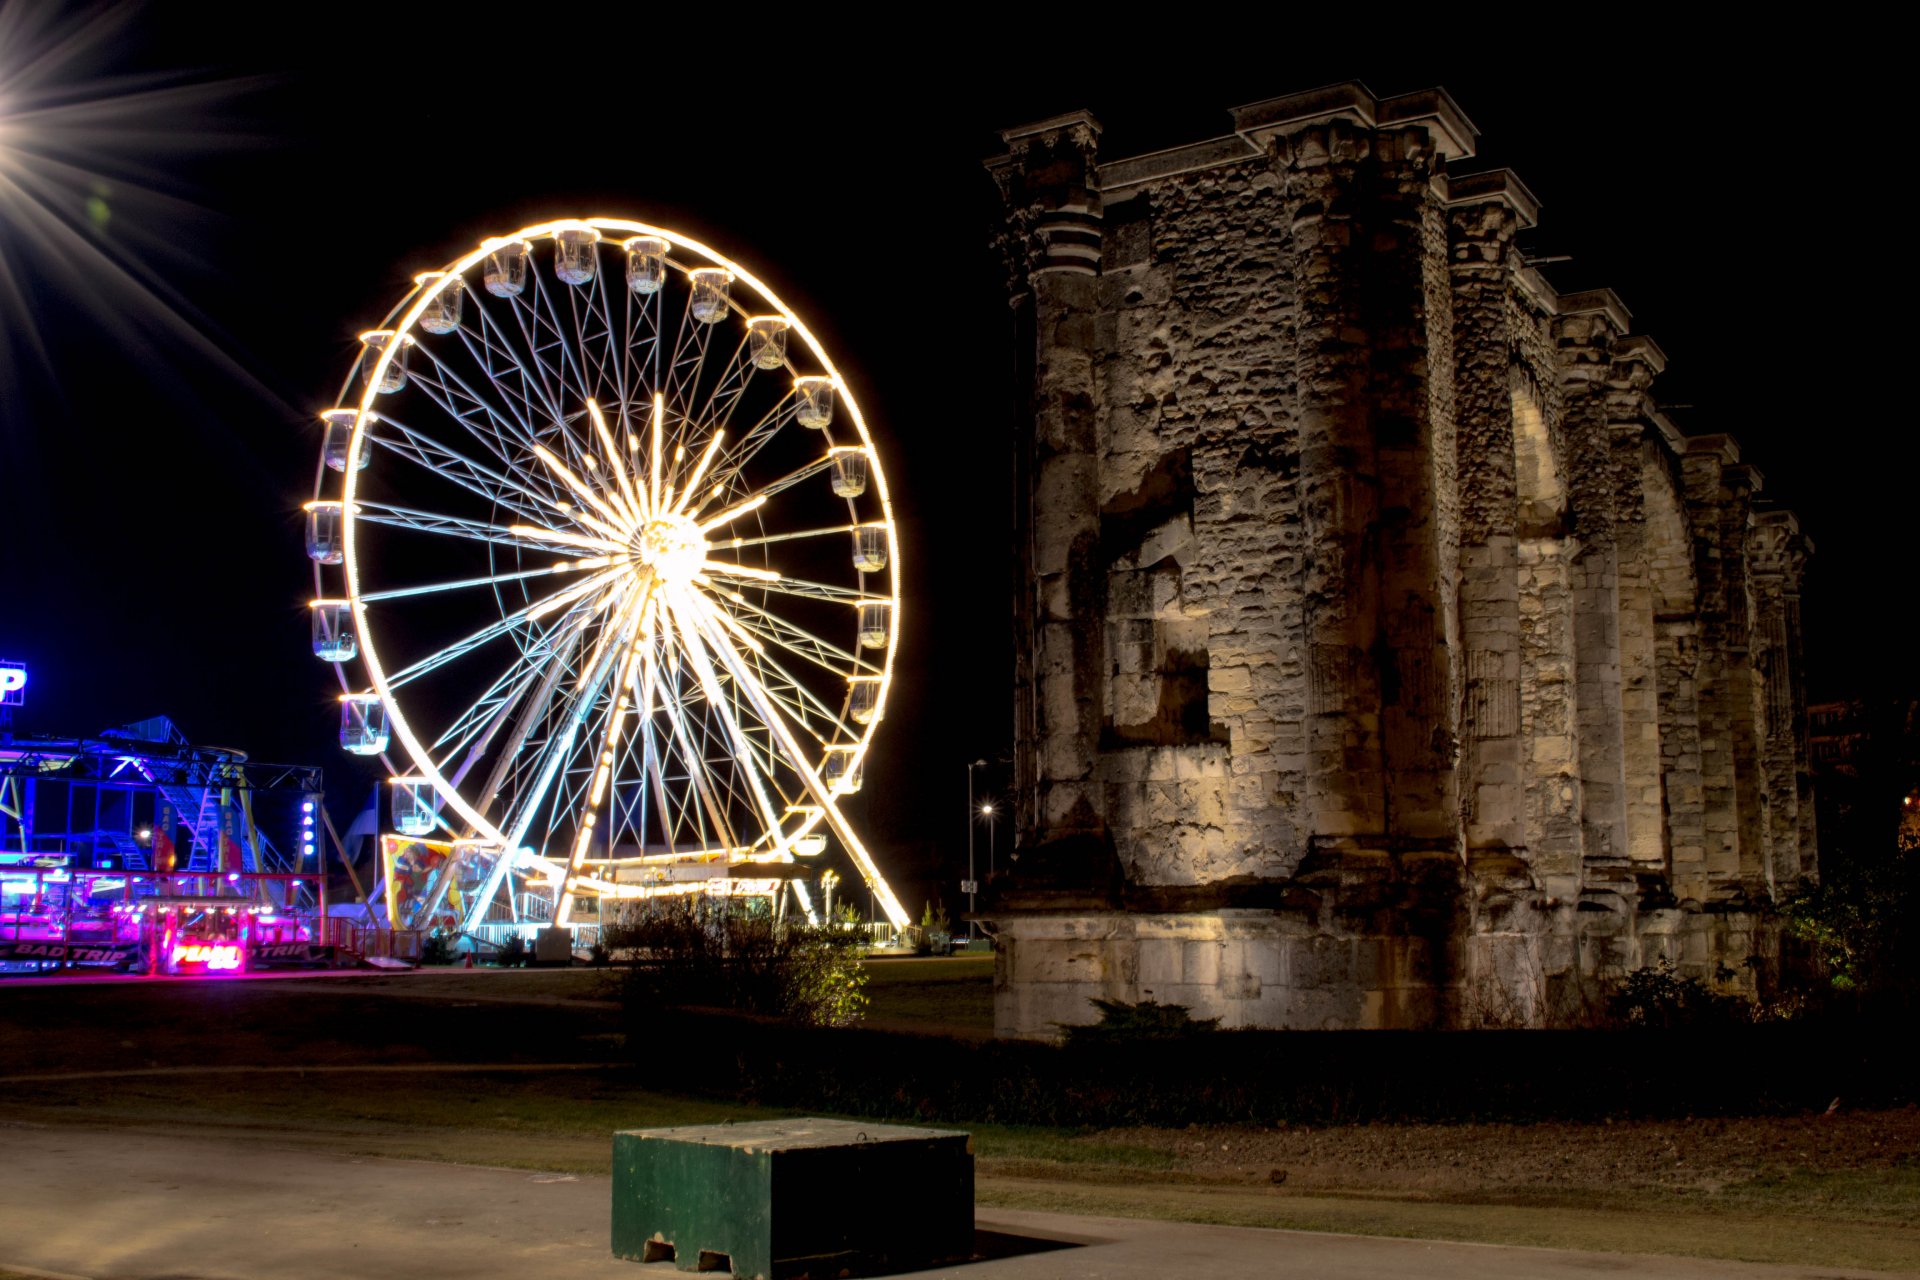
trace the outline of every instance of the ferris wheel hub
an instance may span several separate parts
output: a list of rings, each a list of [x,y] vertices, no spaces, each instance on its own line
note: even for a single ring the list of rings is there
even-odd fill
[[[664,584],[676,584],[688,582],[701,572],[709,544],[696,522],[686,515],[665,514],[652,519],[642,526],[634,540],[635,559],[638,567],[650,572],[653,577]]]

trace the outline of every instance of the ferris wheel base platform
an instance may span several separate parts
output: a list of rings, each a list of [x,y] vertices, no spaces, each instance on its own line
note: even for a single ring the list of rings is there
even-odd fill
[[[672,1261],[679,1270],[725,1272],[742,1277],[839,1276],[916,1268],[969,1258],[974,1240],[974,1167],[971,1136],[965,1132],[816,1118],[798,1118],[767,1122],[627,1131],[613,1135],[612,1253],[635,1262]]]

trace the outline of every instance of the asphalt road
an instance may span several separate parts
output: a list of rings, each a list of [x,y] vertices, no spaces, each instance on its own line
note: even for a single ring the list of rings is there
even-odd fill
[[[464,1280],[601,1280],[681,1275],[667,1262],[645,1266],[613,1259],[609,1252],[609,1179],[319,1153],[239,1140],[81,1128],[0,1126],[0,1272],[12,1270],[97,1280],[363,1280],[371,1276],[457,1276]],[[1882,1273],[1373,1238],[984,1209],[976,1216],[983,1261],[915,1275],[923,1280],[1161,1280],[1173,1274],[1219,1280],[1370,1280],[1416,1276],[1436,1280],[1589,1280],[1597,1274],[1696,1280],[1838,1280]]]

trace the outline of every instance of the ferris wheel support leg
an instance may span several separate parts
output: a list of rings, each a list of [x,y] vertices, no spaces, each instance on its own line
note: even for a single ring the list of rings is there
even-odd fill
[[[491,809],[512,762],[551,700],[554,690],[567,667],[566,658],[578,644],[579,632],[575,631],[565,638],[565,650],[556,652],[533,697],[529,699],[488,776],[479,807],[483,816]],[[504,880],[508,885],[509,909],[517,922],[518,910],[512,896],[510,874],[517,855],[517,846],[510,845],[500,850],[494,866],[462,923],[463,930],[469,932],[482,923]]]
[[[790,882],[795,896],[799,903],[809,925],[819,925],[821,921],[820,917],[814,906],[811,895],[804,881],[796,880]]]
[[[488,911],[501,891],[503,884],[507,887],[509,909],[517,921],[517,907],[512,898],[511,873],[517,854],[513,849],[498,849],[493,865],[481,887],[473,896],[461,925],[462,931],[470,933],[484,922]]]
[[[624,642],[604,650],[597,656],[588,679],[582,682],[577,712],[568,719],[558,750],[550,750],[537,783],[509,835],[508,848],[517,849],[560,768],[572,751],[573,744],[598,701],[605,683],[619,664],[616,660],[624,648]],[[554,924],[564,926],[571,907],[570,883],[576,872],[578,847],[567,860],[556,904]],[[622,617],[613,634],[623,634],[630,612]]]
[[[722,642],[704,635],[707,621],[697,601],[689,605],[682,600],[672,600],[674,620],[686,643],[686,651],[701,685],[731,739],[740,767],[748,782],[751,793],[769,832],[781,832],[780,816],[774,808],[753,756],[753,747],[728,707],[725,696],[706,652],[711,644],[725,663],[730,649],[718,647]],[[784,837],[777,837],[779,853],[789,853]],[[767,712],[756,703],[756,710],[764,717]]]
[[[821,806],[825,820],[842,842],[884,914],[896,928],[907,928],[912,921],[881,873],[868,850],[855,833],[784,720],[777,713],[774,702],[725,638],[721,628],[703,625],[711,644],[776,738],[815,802]]]

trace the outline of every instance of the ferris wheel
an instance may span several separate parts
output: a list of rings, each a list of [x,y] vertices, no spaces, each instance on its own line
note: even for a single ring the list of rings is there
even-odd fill
[[[679,894],[822,852],[831,831],[891,922],[908,918],[837,802],[857,789],[894,673],[901,575],[892,501],[866,420],[827,351],[788,306],[744,268],[681,234],[632,221],[599,218],[544,223],[486,241],[439,270],[424,273],[378,328],[361,335],[362,352],[331,410],[307,524],[314,651],[340,671],[342,746],[389,762],[397,830],[441,839],[483,861],[485,885],[464,897],[464,926],[474,927],[517,874],[546,894],[555,924],[574,923],[579,900]]]

